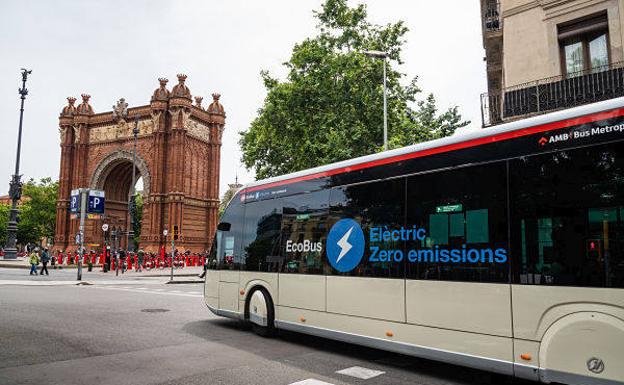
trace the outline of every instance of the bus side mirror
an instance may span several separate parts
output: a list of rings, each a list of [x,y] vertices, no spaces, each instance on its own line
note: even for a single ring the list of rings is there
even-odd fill
[[[230,231],[231,225],[231,224],[226,222],[222,222],[218,224],[217,229],[217,230],[222,231]]]

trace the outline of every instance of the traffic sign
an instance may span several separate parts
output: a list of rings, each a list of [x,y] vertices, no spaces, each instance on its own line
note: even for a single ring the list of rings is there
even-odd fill
[[[168,234],[168,230],[166,229],[164,230],[163,231],[163,235],[166,237]]]
[[[80,210],[80,189],[76,189],[71,191],[70,202],[70,212],[73,213],[78,213]]]
[[[102,230],[105,232],[108,231],[109,225],[107,224],[103,224],[102,226]]]
[[[89,190],[88,207],[87,212],[91,214],[104,214],[105,199],[105,195],[104,191],[98,190]]]

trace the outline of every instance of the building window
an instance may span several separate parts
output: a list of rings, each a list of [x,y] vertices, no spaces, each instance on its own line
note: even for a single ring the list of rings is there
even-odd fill
[[[560,25],[558,27],[558,36],[561,48],[562,66],[563,73],[567,76],[574,76],[579,75],[585,72],[599,72],[605,70],[609,64],[608,35],[607,13],[602,13],[594,15]]]

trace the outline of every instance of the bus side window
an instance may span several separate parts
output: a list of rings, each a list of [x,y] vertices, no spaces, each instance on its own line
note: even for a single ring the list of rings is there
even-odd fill
[[[244,206],[240,203],[238,199],[232,199],[231,203],[226,209],[221,219],[220,229],[218,230],[215,238],[217,245],[215,250],[216,268],[223,270],[239,270],[243,259],[241,253],[241,236],[243,228]],[[229,226],[223,225],[228,223]]]
[[[624,288],[624,178],[624,142],[531,156],[510,161],[510,185],[512,208],[511,232],[514,259],[513,268],[513,282],[518,284]]]
[[[349,218],[354,220],[360,224],[366,242],[362,259],[354,269],[346,273],[341,273],[336,270],[331,270],[332,274],[386,278],[404,278],[405,264],[405,242],[399,239],[376,237],[373,241],[370,236],[371,232],[378,234],[377,230],[394,232],[395,236],[405,225],[405,178],[399,178],[376,182],[338,187],[331,190],[329,228],[341,219]]]
[[[278,272],[281,261],[279,250],[280,228],[282,216],[281,199],[269,199],[245,204],[245,215],[243,235],[242,253],[243,257],[242,262],[241,269],[245,271]]]
[[[281,273],[316,274],[325,274],[325,243],[327,236],[327,225],[329,190],[321,190],[315,192],[290,196],[282,198],[283,206],[283,213],[281,231],[282,236],[281,245],[281,252],[284,260],[281,269]]]
[[[408,252],[413,252],[412,259],[407,262],[407,278],[475,282],[488,282],[505,283],[509,282],[509,268],[507,226],[506,162],[498,162],[430,173],[409,177],[407,184],[407,226],[425,229],[426,239],[411,240],[407,242]]]

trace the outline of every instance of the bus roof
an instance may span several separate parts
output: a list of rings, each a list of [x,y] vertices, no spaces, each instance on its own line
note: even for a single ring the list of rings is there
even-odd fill
[[[451,136],[387,151],[337,162],[296,172],[252,182],[243,186],[239,191],[252,191],[300,181],[307,180],[399,161],[410,158],[454,150],[460,148],[478,145],[566,127],[579,124],[606,119],[615,116],[624,115],[624,110],[614,114],[601,114],[599,113],[624,108],[624,97],[620,97],[582,106],[571,108],[499,125],[490,128],[465,131]]]

